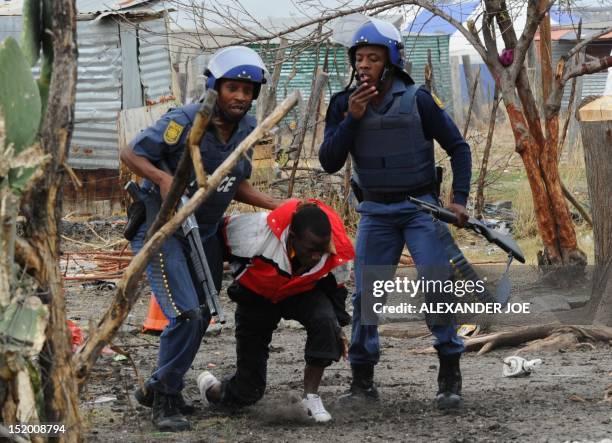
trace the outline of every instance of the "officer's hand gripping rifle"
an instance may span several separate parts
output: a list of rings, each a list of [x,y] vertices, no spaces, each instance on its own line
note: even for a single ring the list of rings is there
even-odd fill
[[[495,244],[521,263],[525,263],[525,259],[522,251],[512,237],[495,231],[489,228],[482,222],[470,216],[464,227],[473,231],[480,235],[484,236],[488,241]],[[458,220],[456,215],[452,212],[446,209],[410,196],[409,200],[421,209],[429,213],[436,218],[447,223],[456,224]]]
[[[520,263],[525,263],[525,259],[522,251],[518,245],[511,236],[505,235],[488,228],[483,222],[470,217],[464,226],[466,229],[470,229],[480,235],[484,236],[488,241],[497,245],[508,254],[508,260],[505,272],[497,284],[496,293],[493,299],[490,298],[490,294],[486,290],[482,295],[485,302],[493,301],[502,305],[506,305],[511,293],[510,281],[508,275],[511,262],[515,257]],[[452,212],[446,209],[413,197],[409,197],[410,201],[422,210],[426,211],[436,218],[444,222],[449,223],[456,224],[458,220],[456,215]],[[449,259],[452,265],[465,279],[474,281],[478,278],[476,273],[463,254],[458,250],[459,254]]]

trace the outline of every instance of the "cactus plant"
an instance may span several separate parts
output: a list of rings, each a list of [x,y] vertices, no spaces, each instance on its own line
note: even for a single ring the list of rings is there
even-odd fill
[[[18,44],[13,38],[9,37],[0,43],[0,106],[3,110],[5,121],[6,145],[12,145],[16,155],[33,144],[37,134],[41,118],[41,103],[39,91],[28,64]]]
[[[27,60],[31,67],[35,65],[39,58],[41,46],[41,42],[43,31],[43,9],[42,0],[25,0],[23,4],[23,12],[22,10],[23,24],[21,38],[21,47]]]

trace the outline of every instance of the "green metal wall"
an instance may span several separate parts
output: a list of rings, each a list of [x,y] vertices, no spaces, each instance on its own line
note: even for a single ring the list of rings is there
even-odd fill
[[[301,48],[295,47],[285,51],[285,61],[282,66],[280,79],[277,88],[277,97],[280,101],[290,92],[296,89],[300,90],[305,104],[310,96],[317,60],[317,47]],[[344,87],[350,74],[346,49],[342,45],[321,45],[318,50],[319,54],[318,67],[323,68],[327,55],[327,71],[330,75],[326,90],[326,101],[328,101],[332,94]],[[267,45],[252,45],[251,47],[261,55],[269,70],[272,74],[277,43]]]
[[[431,50],[434,73],[434,87],[438,96],[445,104],[446,109],[450,112],[452,107],[452,97],[449,52],[449,35],[419,35],[419,36],[405,36],[405,51],[406,59],[412,62],[412,77],[418,85],[424,84],[424,68],[427,62],[428,49]],[[279,83],[277,89],[277,96],[280,101],[292,90],[299,89],[305,104],[310,96],[316,61],[317,47],[303,48],[296,47],[286,52]],[[326,99],[328,103],[332,94],[342,89],[349,80],[350,70],[346,48],[338,45],[322,45],[319,49],[319,67],[323,67],[326,55],[326,48],[328,48],[328,70],[330,77],[327,87]],[[272,73],[273,65],[277,44],[253,45],[251,47],[260,54]]]
[[[449,35],[438,34],[434,35],[415,35],[406,36],[404,40],[406,60],[412,63],[411,75],[417,85],[424,84],[424,70],[427,63],[428,50],[431,50],[432,63],[434,74],[434,89],[437,95],[444,103],[447,112],[452,112],[452,94],[451,71],[449,53]]]

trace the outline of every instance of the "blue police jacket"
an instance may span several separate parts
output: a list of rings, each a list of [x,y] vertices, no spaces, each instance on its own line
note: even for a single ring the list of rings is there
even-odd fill
[[[183,107],[172,109],[158,120],[154,125],[144,130],[136,136],[130,144],[135,154],[145,157],[155,164],[162,160],[166,161],[171,169],[175,170],[183,151],[186,147],[187,136],[200,104],[191,104]],[[197,209],[195,213],[203,239],[215,232],[218,224],[228,206],[232,200],[241,181],[249,178],[252,170],[250,159],[253,151],[249,150],[246,158],[243,156],[238,163],[223,180],[214,193]],[[256,120],[251,116],[247,115],[240,120],[237,127],[227,143],[221,142],[214,131],[208,130],[205,134],[200,145],[200,150],[205,170],[208,174],[212,174],[256,126]],[[190,196],[197,189],[194,185],[188,189]],[[193,172],[191,181],[196,180]]]
[[[421,131],[415,132],[413,137],[420,140],[412,146],[405,145],[406,154],[411,155],[411,149],[427,151],[432,140],[436,140],[451,157],[451,166],[453,173],[453,181],[452,185],[454,202],[465,206],[469,192],[471,176],[471,155],[469,146],[448,114],[438,106],[431,95],[424,87],[415,90],[416,103],[422,131],[423,139],[420,139]],[[319,151],[319,157],[322,167],[328,172],[332,173],[341,169],[350,153],[354,154],[362,136],[367,129],[362,127],[363,118],[359,120],[353,118],[348,112],[348,99],[354,88],[337,93],[332,97],[327,112],[324,139]],[[397,99],[405,94],[412,84],[396,76],[390,89],[386,93],[378,107],[368,106],[375,115],[386,116],[398,112]],[[398,150],[394,133],[387,132],[375,137],[368,137],[368,143],[372,145],[370,152],[378,151],[381,158],[388,145],[393,145],[394,150]],[[415,160],[422,164],[430,161],[424,158]],[[384,160],[377,163],[382,167],[386,165]],[[414,181],[428,180],[428,178],[418,178]],[[385,167],[383,172],[389,173],[389,169]],[[423,172],[429,167],[422,167]]]

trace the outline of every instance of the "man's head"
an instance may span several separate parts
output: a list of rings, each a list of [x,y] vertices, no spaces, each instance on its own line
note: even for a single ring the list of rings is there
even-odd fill
[[[377,45],[363,45],[356,48],[355,53],[355,70],[358,83],[362,83],[366,82],[370,85],[378,85],[381,81],[386,69],[389,69],[387,49],[383,46]]]
[[[314,204],[305,204],[300,206],[294,214],[292,220],[289,230],[289,236],[288,243],[295,256],[301,265],[309,269],[317,264],[325,253],[330,252],[331,236],[331,224],[327,216],[324,211]]]
[[[218,91],[217,105],[221,109],[222,113],[232,121],[238,121],[247,113],[251,106],[254,93],[254,85],[252,82],[243,80],[221,79],[217,82],[219,84]]]
[[[412,81],[404,70],[403,45],[401,34],[392,24],[375,18],[368,18],[368,21],[357,28],[353,35],[349,49],[349,56],[350,62],[357,75],[357,79],[359,83],[365,82],[377,85],[381,82],[390,77],[393,72],[404,74]]]
[[[228,119],[236,121],[243,117],[250,107],[252,100],[257,99],[262,84],[266,82],[267,70],[262,60],[256,52],[249,48],[240,46],[234,46],[219,50],[212,57],[205,72],[207,79],[206,86],[210,89],[216,89],[219,94],[217,103],[222,112]]]

